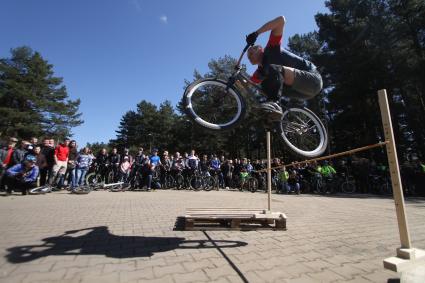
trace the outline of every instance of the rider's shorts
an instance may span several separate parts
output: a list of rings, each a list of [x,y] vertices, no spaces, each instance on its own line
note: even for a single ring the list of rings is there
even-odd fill
[[[323,85],[322,78],[320,74],[317,70],[307,71],[300,70],[294,69],[295,74],[293,86],[284,86],[283,91],[283,96],[288,96],[286,97],[301,99],[306,100],[314,98],[321,90]]]

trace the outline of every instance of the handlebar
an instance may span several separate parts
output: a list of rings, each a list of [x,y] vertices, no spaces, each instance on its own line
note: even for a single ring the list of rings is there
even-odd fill
[[[239,67],[241,61],[244,55],[250,46],[253,46],[249,44],[247,44],[244,48],[240,56],[236,65],[236,68]]]

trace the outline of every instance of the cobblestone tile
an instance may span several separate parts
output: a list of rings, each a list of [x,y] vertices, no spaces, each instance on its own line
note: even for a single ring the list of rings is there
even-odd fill
[[[175,281],[180,283],[199,282],[207,282],[210,280],[209,279],[205,273],[201,270],[197,270],[192,272],[181,274],[174,274],[173,277]]]
[[[157,278],[162,277],[169,274],[185,273],[186,272],[184,268],[181,264],[177,264],[173,265],[160,267],[153,267],[153,271],[155,275]]]
[[[119,278],[121,283],[126,283],[141,280],[151,280],[155,278],[155,276],[153,272],[153,268],[149,267],[148,268],[136,270],[134,271],[123,271],[119,272]]]

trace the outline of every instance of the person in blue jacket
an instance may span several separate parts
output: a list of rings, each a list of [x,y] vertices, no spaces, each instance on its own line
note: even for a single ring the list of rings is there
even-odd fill
[[[37,186],[37,178],[39,173],[39,169],[36,165],[36,157],[33,155],[27,155],[22,163],[17,164],[7,170],[6,173],[7,195],[11,195],[12,191],[21,191],[23,196],[28,193],[28,190]]]

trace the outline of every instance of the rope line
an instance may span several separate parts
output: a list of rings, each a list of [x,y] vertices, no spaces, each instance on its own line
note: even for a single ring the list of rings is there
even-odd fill
[[[321,157],[316,158],[302,161],[294,162],[295,163],[286,164],[275,167],[270,168],[271,170],[275,169],[279,169],[285,167],[291,167],[300,164],[310,163],[312,162],[324,160],[333,158],[352,154],[358,152],[368,150],[373,148],[380,147],[387,145],[390,141],[386,141],[384,142],[380,142],[376,144],[366,146],[346,151]],[[267,172],[268,169],[262,169],[255,172],[259,172],[257,173]]]

